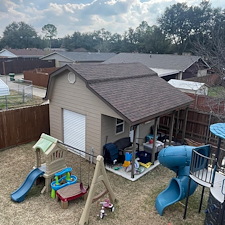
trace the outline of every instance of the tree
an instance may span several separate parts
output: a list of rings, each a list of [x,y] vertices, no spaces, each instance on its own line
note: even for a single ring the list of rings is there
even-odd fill
[[[155,26],[152,26],[151,28],[151,32],[148,32],[144,40],[144,44],[145,48],[144,52],[146,53],[161,54],[170,53],[171,51],[171,40],[166,37],[166,36],[159,27]]]
[[[56,36],[57,34],[57,28],[52,24],[46,24],[48,25],[44,25],[42,28],[42,32],[45,33],[45,36],[48,40],[49,38],[49,46],[51,49],[51,42],[52,38]]]
[[[3,33],[3,36],[1,40],[1,45],[5,47],[16,48],[20,49],[24,48],[35,47],[41,47],[41,41],[40,37],[38,37],[36,32],[33,27],[23,22],[19,22],[19,23],[14,22],[12,23],[6,27]]]
[[[158,22],[162,30],[167,36],[169,38],[172,40],[173,44],[175,44],[178,52],[180,54],[186,50],[187,40],[191,30],[190,17],[189,18],[190,13],[189,8],[186,3],[178,3],[171,6],[172,7],[167,7],[164,13],[161,18],[158,19]]]

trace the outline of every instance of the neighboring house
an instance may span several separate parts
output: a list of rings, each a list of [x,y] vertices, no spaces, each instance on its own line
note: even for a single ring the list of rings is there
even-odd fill
[[[47,91],[45,99],[49,99],[50,125],[51,136],[60,139],[65,143],[79,149],[88,151],[93,149],[95,154],[101,154],[104,144],[115,141],[121,138],[129,136],[130,132],[134,129],[136,137],[144,138],[150,132],[150,128],[153,124],[157,124],[159,117],[173,113],[181,109],[187,108],[193,100],[188,96],[170,85],[164,80],[158,77],[156,73],[141,63],[100,64],[92,64],[71,64],[61,67],[50,75]]]
[[[91,52],[68,52],[64,51],[66,52],[54,52],[41,58],[43,60],[45,60],[54,59],[56,63],[56,67],[60,67],[66,65],[64,64],[77,63],[99,63],[103,62],[116,55],[115,53],[109,53]]]
[[[169,84],[183,92],[188,93],[194,94],[197,95],[208,95],[208,86],[204,83],[197,82],[191,81],[189,81],[181,80],[172,79],[168,81]]]
[[[184,79],[192,77],[196,77],[203,76],[207,75],[207,71],[209,68],[208,64],[199,56],[183,55],[158,54],[150,54],[130,53],[120,53],[109,59],[103,63],[130,63],[139,62],[145,65],[151,69],[158,73],[159,77],[161,77],[166,80],[175,79]]]
[[[9,58],[16,58],[20,57],[25,58],[39,58],[44,56],[52,52],[51,50],[45,50],[34,48],[29,48],[25,49],[2,49],[0,52],[0,57]]]

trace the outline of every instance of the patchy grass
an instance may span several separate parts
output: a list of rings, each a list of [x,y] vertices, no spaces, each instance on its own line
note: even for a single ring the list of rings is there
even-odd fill
[[[213,86],[215,87],[210,87],[208,92],[208,96],[213,97],[221,98],[225,98],[225,88],[222,86]]]
[[[117,200],[114,213],[108,212],[108,215],[101,221],[97,216],[101,207],[98,203],[93,203],[90,211],[89,224],[97,225],[102,224],[112,225],[137,224],[168,225],[169,222],[173,225],[196,225],[203,224],[205,216],[204,212],[198,213],[198,208],[202,189],[198,187],[195,193],[189,198],[189,202],[187,215],[187,219],[183,221],[184,204],[184,200],[168,207],[163,216],[158,215],[154,206],[155,199],[160,192],[166,188],[171,178],[176,176],[173,172],[163,166],[159,166],[138,180],[134,182],[129,181],[119,176],[107,171],[108,178],[115,193]],[[46,194],[39,194],[43,187],[42,183],[33,187],[23,202],[19,203],[12,202],[10,199],[10,194],[19,187],[35,164],[35,154],[32,148],[35,142],[19,146],[9,149],[0,152],[0,159],[1,183],[0,194],[1,198],[0,205],[0,224],[40,225],[41,224],[74,224],[78,225],[85,203],[81,198],[70,202],[68,209],[62,209],[57,201],[50,198],[50,193]],[[82,180],[86,186],[89,178],[93,176],[94,166],[84,161],[79,160],[76,156],[69,152],[67,155],[67,165],[73,168],[72,174],[77,175],[80,179],[80,164],[81,166],[81,174]],[[207,192],[206,192],[202,209],[206,207]],[[98,193],[104,190],[102,183],[98,189]]]
[[[0,110],[6,109],[6,106],[9,109],[16,108],[20,107],[25,106],[39,105],[39,104],[43,103],[43,99],[39,97],[35,96],[32,96],[32,98],[24,99],[21,93],[19,95],[17,91],[10,90],[10,95],[5,98],[5,95],[4,97],[0,97]],[[6,99],[7,97],[7,101]]]

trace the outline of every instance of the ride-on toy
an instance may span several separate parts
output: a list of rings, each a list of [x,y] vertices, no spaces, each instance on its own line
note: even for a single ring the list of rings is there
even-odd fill
[[[104,218],[104,216],[108,215],[105,213],[105,209],[110,209],[111,212],[114,212],[114,208],[115,209],[113,204],[111,203],[109,199],[105,199],[105,201],[104,202],[100,202],[100,203],[102,206],[100,212],[98,216],[102,219]]]

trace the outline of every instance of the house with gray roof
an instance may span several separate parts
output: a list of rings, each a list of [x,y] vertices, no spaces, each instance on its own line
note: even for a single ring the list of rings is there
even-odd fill
[[[105,61],[104,63],[130,63],[139,62],[145,65],[149,68],[158,73],[159,76],[168,81],[170,79],[184,79],[192,77],[196,77],[205,76],[207,73],[208,68],[209,70],[209,66],[200,56],[184,55],[159,54],[151,54],[131,53],[120,53]]]
[[[41,58],[43,60],[55,59],[56,67],[60,67],[70,63],[99,63],[103,62],[116,55],[115,53],[109,53],[91,52],[70,52],[65,51],[61,52],[54,52]]]
[[[18,57],[27,58],[39,58],[44,56],[52,52],[51,50],[46,50],[34,48],[28,48],[24,49],[2,49],[0,52],[0,57],[3,58],[20,58]]]
[[[150,131],[151,126],[156,125],[160,117],[169,114],[173,114],[182,109],[186,109],[193,100],[185,94],[173,87],[146,66],[140,63],[133,63],[93,64],[88,63],[84,64],[69,64],[62,67],[51,74],[49,80],[45,99],[49,99],[50,125],[51,136],[63,141],[64,143],[87,152],[92,149],[95,154],[102,154],[103,146],[107,143],[112,142],[125,137],[129,137],[131,131],[133,131],[133,137],[139,140],[143,139]],[[154,153],[151,161],[155,162]]]

